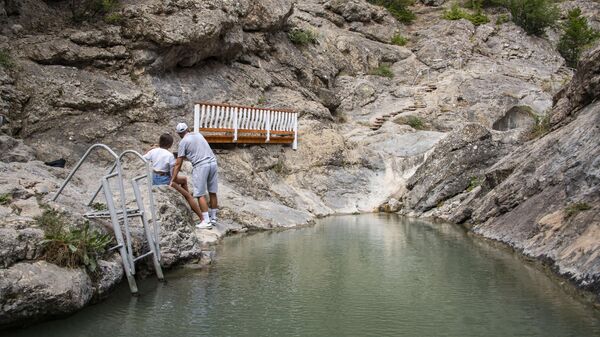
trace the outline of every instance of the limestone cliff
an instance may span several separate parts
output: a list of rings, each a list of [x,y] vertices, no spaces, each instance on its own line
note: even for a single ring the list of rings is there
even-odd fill
[[[597,240],[574,243],[570,232],[597,228],[597,218],[587,227],[541,225],[542,210],[531,215],[537,223],[506,220],[531,193],[530,186],[538,186],[534,159],[562,158],[560,144],[569,130],[590,141],[585,147],[564,143],[578,161],[545,167],[543,178],[574,164],[574,181],[592,185],[582,158],[597,148],[589,123],[596,122],[593,112],[574,111],[593,101],[575,86],[589,87],[577,79],[565,90],[572,73],[554,48],[555,34],[549,32],[548,39],[529,36],[511,22],[476,26],[465,20],[447,21],[440,18],[444,7],[413,6],[418,20],[408,27],[399,23],[383,9],[361,0],[282,0],[169,0],[122,1],[109,24],[99,17],[74,23],[68,1],[4,0],[0,2],[0,47],[12,65],[0,67],[0,113],[8,118],[0,137],[0,195],[10,195],[10,201],[0,204],[0,230],[7,233],[0,252],[1,289],[10,289],[10,299],[31,288],[16,286],[11,280],[28,268],[43,268],[36,245],[44,235],[31,221],[68,171],[44,166],[42,162],[64,157],[70,168],[91,143],[102,142],[119,149],[146,149],[162,132],[171,132],[178,121],[192,122],[193,102],[210,101],[295,109],[300,113],[300,142],[298,151],[275,145],[219,149],[222,225],[213,233],[192,231],[189,213],[175,206],[182,201],[159,190],[164,217],[179,234],[163,238],[172,264],[200,257],[203,243],[213,242],[229,231],[308,224],[317,216],[384,209],[478,224],[472,230],[509,243],[529,254],[554,259],[566,253],[561,272],[571,272],[577,280],[593,280],[598,261],[588,264],[583,260],[598,251]],[[116,270],[112,279],[95,284],[81,275],[64,281],[68,285],[51,291],[64,299],[69,289],[87,289],[84,301],[52,308],[52,302],[40,302],[38,311],[28,311],[21,301],[2,307],[0,326],[50,314],[66,314],[88,303],[102,289],[108,289],[123,275]],[[100,156],[80,175],[59,205],[75,218],[85,210],[79,201],[91,193],[108,163]],[[538,141],[526,141],[527,128],[533,124],[533,115],[545,116],[553,105],[553,97],[559,100],[551,116],[556,129]],[[597,209],[596,200],[585,196],[588,190],[569,179],[553,185],[571,191],[555,205],[584,200]],[[295,29],[310,31],[317,37],[315,44],[293,44],[287,33]],[[596,211],[587,211],[569,218],[566,224],[583,222]],[[590,0],[574,2],[589,9],[588,13],[599,13],[599,4]],[[399,34],[409,39],[403,47],[390,42]],[[508,187],[512,175],[528,188]],[[393,76],[378,76],[378,70],[388,67]],[[6,290],[0,293],[0,303],[7,302]],[[470,188],[472,177],[484,182]],[[543,223],[554,223],[556,216],[546,218]],[[504,13],[492,10],[493,19]],[[527,176],[516,175],[522,166]],[[550,236],[549,228],[562,227]],[[523,231],[528,225],[538,231]]]

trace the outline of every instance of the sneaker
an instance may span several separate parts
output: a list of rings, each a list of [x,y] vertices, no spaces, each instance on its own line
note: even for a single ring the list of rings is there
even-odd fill
[[[214,226],[218,225],[217,224],[217,219],[215,218],[211,218],[210,220],[210,224]]]
[[[200,221],[202,222],[197,223],[195,227],[199,229],[212,229],[212,224],[205,221]]]

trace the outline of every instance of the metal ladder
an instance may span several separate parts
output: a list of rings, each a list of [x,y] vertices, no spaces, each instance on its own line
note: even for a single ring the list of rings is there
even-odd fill
[[[108,210],[102,211],[89,212],[83,215],[88,219],[99,218],[110,218],[117,243],[115,247],[109,248],[110,251],[118,249],[121,256],[125,274],[132,294],[137,294],[138,290],[135,278],[135,262],[152,255],[155,272],[159,280],[164,280],[164,276],[160,265],[159,228],[155,211],[150,164],[137,152],[129,149],[118,155],[109,147],[103,144],[93,144],[86,152],[63,183],[51,200],[55,201],[90,154],[95,149],[105,149],[116,159],[108,174],[102,177],[100,185],[90,200],[86,205],[91,206],[101,191],[104,195]],[[135,201],[137,208],[127,208],[127,203],[121,162],[125,155],[131,155],[141,160],[144,164],[146,173],[135,177],[131,181]],[[130,229],[129,224],[132,218],[140,218],[143,226],[149,250],[139,256],[134,256]],[[148,200],[152,225],[150,227],[148,213],[145,209],[144,202],[139,184],[143,179],[147,179]],[[110,182],[115,177],[118,188],[120,199],[120,204],[116,206]]]

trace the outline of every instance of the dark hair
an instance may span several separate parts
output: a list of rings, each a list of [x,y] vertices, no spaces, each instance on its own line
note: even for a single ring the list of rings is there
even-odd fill
[[[173,143],[173,138],[170,134],[164,133],[166,134],[162,134],[159,139],[159,147],[166,149],[167,149],[171,147]]]

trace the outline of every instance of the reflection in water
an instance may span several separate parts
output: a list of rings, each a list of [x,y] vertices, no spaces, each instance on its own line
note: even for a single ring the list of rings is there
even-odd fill
[[[162,285],[150,280],[141,284],[142,296],[134,299],[123,286],[106,301],[64,320],[50,322],[19,331],[11,331],[7,336],[163,336],[167,334],[174,336],[194,335],[201,336],[600,336],[600,314],[589,305],[580,303],[567,295],[543,273],[521,261],[512,254],[472,238],[455,226],[408,219],[388,215],[328,217],[314,227],[230,237],[218,248],[216,265],[204,271],[180,270],[168,274],[169,284]]]

